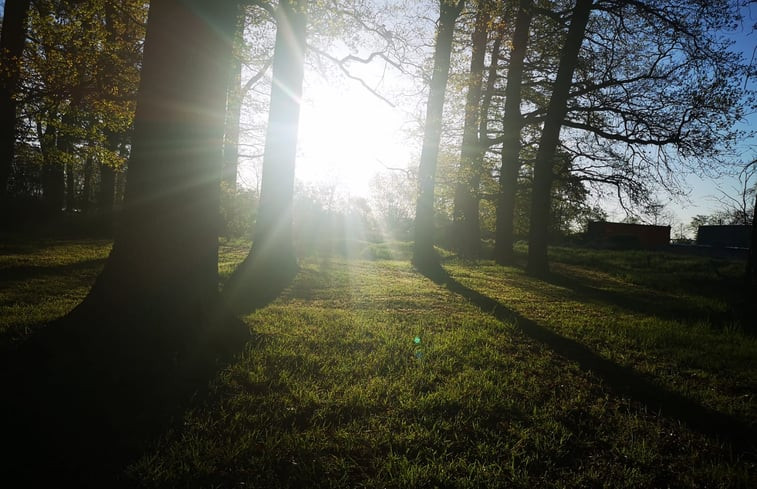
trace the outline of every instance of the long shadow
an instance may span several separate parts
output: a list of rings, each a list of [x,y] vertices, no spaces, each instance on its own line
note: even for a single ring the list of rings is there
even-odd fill
[[[37,278],[53,276],[59,276],[91,270],[96,270],[101,267],[106,262],[106,257],[101,258],[79,261],[63,265],[43,266],[13,266],[0,269],[3,276],[3,281],[8,281],[27,280]]]
[[[666,417],[680,421],[696,431],[730,443],[736,450],[754,455],[754,451],[757,447],[757,430],[732,417],[705,407],[677,393],[669,391],[637,373],[631,368],[620,366],[602,357],[584,345],[574,340],[564,337],[510,309],[496,300],[466,286],[457,281],[443,269],[439,268],[419,270],[423,275],[454,293],[466,298],[485,312],[490,314],[502,322],[512,323],[527,336],[546,345],[555,353],[578,364],[582,370],[593,373],[601,378],[606,386],[619,395],[627,397],[646,406],[649,411],[657,412]]]
[[[624,293],[592,287],[575,278],[562,274],[553,273],[543,278],[548,283],[572,290],[582,299],[610,304],[629,310],[662,318],[672,320],[690,319],[696,321],[706,317],[713,326],[718,327],[732,323],[735,317],[732,311],[713,311],[705,306],[677,301],[670,297],[665,297],[661,299],[660,295],[653,295],[652,291],[643,294],[635,293]],[[736,289],[730,284],[726,284],[727,290]]]
[[[251,338],[248,326],[228,311],[220,297],[217,304],[212,305],[201,320],[191,311],[170,314],[151,311],[148,306],[132,311],[110,311],[79,306],[67,316],[46,325],[16,349],[7,352],[0,360],[0,385],[3,401],[0,405],[0,439],[13,453],[0,459],[0,481],[18,481],[18,487],[132,487],[136,485],[123,471],[168,431],[181,428],[187,408],[207,401],[212,380],[242,352]]]

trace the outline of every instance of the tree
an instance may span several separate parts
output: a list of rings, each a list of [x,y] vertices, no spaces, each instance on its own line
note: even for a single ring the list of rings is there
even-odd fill
[[[148,438],[168,423],[175,404],[184,404],[196,389],[207,383],[208,371],[214,371],[225,348],[241,348],[249,329],[231,319],[220,306],[218,284],[218,209],[227,75],[229,71],[235,9],[234,0],[154,0],[150,6],[124,207],[111,252],[102,271],[85,300],[65,318],[46,327],[24,344],[18,355],[26,354],[12,378],[15,391],[10,397],[19,421],[12,439],[21,454],[33,449],[36,457],[24,456],[19,474],[24,478],[55,477],[54,485],[81,486],[85,476],[92,485],[96,473],[111,483],[125,458],[144,448]],[[22,468],[47,461],[52,466],[32,471]]]
[[[753,161],[745,166],[738,175],[739,187],[732,188],[730,192],[721,191],[722,196],[718,200],[721,205],[721,209],[717,212],[717,216],[726,224],[743,225],[749,225],[753,222],[755,209],[753,204],[757,191],[757,162]]]
[[[26,26],[30,0],[6,0],[4,7],[2,29],[0,36],[0,64],[3,68],[0,72],[0,203],[6,195],[7,183],[14,155],[14,148],[16,136],[16,112],[17,104],[16,99],[21,59],[25,42]]]
[[[527,271],[534,275],[545,275],[548,271],[547,250],[551,187],[553,179],[553,166],[563,120],[567,111],[567,105],[573,73],[577,65],[579,52],[591,11],[592,0],[577,0],[571,16],[570,26],[561,52],[559,66],[548,106],[538,150],[534,164],[534,179],[532,193],[532,204],[529,237],[529,247]]]
[[[247,307],[276,293],[292,279],[298,268],[292,233],[292,209],[294,186],[294,177],[300,106],[304,68],[303,60],[306,34],[306,0],[281,0],[276,11],[277,27],[273,63],[273,80],[265,147],[260,202],[254,229],[253,243],[249,254],[233,273],[226,285],[224,293],[235,306]]]
[[[412,170],[401,171],[397,169],[389,169],[391,170],[374,175],[370,183],[371,194],[370,199],[371,207],[380,221],[380,230],[384,239],[406,240],[410,238],[412,227],[414,205],[417,198],[416,192],[417,172]]]
[[[514,214],[519,170],[521,166],[520,159],[522,118],[521,111],[522,96],[521,89],[523,79],[524,61],[527,51],[530,25],[533,14],[532,0],[520,0],[512,40],[505,92],[505,103],[502,127],[502,146],[499,182],[499,191],[497,195],[494,258],[497,263],[503,265],[511,265],[513,260]]]
[[[723,0],[710,2],[656,2],[642,1],[626,2],[604,1],[596,3],[586,33],[574,79],[563,129],[562,147],[574,156],[574,172],[598,191],[610,186],[625,209],[643,208],[658,189],[673,194],[681,194],[681,176],[691,172],[717,174],[729,163],[723,158],[744,135],[733,126],[754,103],[753,93],[741,86],[741,80],[748,69],[719,33],[731,29],[738,19],[733,2]]]
[[[273,11],[273,7],[266,3],[253,2],[257,6],[263,7],[254,11],[254,15],[248,15],[248,11],[241,3],[239,8],[237,28],[234,46],[233,68],[229,80],[227,99],[227,109],[226,130],[224,140],[224,163],[222,179],[229,192],[234,193],[237,187],[238,162],[240,154],[239,147],[243,102],[247,94],[257,83],[263,79],[271,65],[271,58],[267,57],[258,63],[257,72],[242,83],[243,67],[249,66],[248,62],[250,55],[245,38],[248,17],[252,17],[256,27],[263,23],[259,17],[261,13],[268,19]]]
[[[209,3],[200,1],[161,0],[152,3],[150,10],[129,167],[129,174],[123,211],[112,250],[104,269],[83,305],[109,315],[132,309],[145,313],[162,310],[167,317],[178,315],[195,324],[209,318],[218,297],[217,253],[219,190],[227,76],[229,71],[230,47],[236,9],[232,0]],[[188,325],[180,325],[176,331],[165,331],[171,336],[188,334]],[[167,324],[178,324],[173,317]]]
[[[756,306],[754,306],[757,298],[757,195],[755,195],[755,201],[753,211],[753,215],[751,237],[747,268],[748,296],[746,302],[752,304],[753,311],[751,318],[753,322],[756,314],[757,316]]]
[[[459,170],[454,199],[453,227],[456,238],[456,248],[461,255],[467,257],[478,257],[480,250],[479,190],[482,168],[483,148],[481,138],[485,138],[486,134],[479,135],[480,119],[485,119],[487,114],[481,114],[481,102],[487,42],[492,13],[492,4],[487,0],[478,0],[474,29],[471,36],[471,57],[468,78],[462,143]]]
[[[57,0],[36,0],[29,12],[28,33],[18,94],[19,104],[17,146],[26,150],[25,157],[13,161],[9,190],[15,199],[43,200],[50,214],[58,214],[64,206],[70,211],[88,210],[92,199],[98,200],[97,209],[108,215],[113,206],[116,172],[123,169],[129,146],[129,133],[132,125],[144,35],[145,3],[132,0],[116,3],[99,0],[68,2]],[[42,192],[33,190],[37,185]]]
[[[439,258],[434,248],[434,193],[436,168],[440,142],[444,101],[449,73],[451,52],[455,23],[464,6],[464,0],[440,0],[440,11],[434,51],[434,60],[426,111],[426,116],[418,177],[419,183],[419,193],[416,205],[415,222],[415,237],[412,260],[415,266],[424,271],[434,271],[439,265]]]

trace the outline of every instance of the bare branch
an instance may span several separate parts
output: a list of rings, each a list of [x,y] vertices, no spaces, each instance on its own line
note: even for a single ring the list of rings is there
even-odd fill
[[[356,81],[372,94],[393,108],[397,106],[396,105],[373,88],[371,87],[361,78],[352,74],[346,66],[351,58],[351,55],[341,59],[328,53],[309,44],[306,47],[313,52],[331,61],[338,66],[346,77]]]

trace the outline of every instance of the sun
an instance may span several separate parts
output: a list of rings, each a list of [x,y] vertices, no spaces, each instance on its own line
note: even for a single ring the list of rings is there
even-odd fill
[[[367,197],[370,191],[370,181],[372,176],[388,167],[407,167],[413,156],[403,129],[406,116],[399,108],[393,107],[361,87],[346,83],[335,85],[323,83],[307,83],[301,107],[296,177],[305,183],[324,183],[336,186],[340,192],[353,196]]]

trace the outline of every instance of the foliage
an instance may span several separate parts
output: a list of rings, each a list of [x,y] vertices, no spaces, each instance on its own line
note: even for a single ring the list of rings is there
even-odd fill
[[[94,172],[86,167],[88,160],[117,169],[123,169],[129,133],[133,119],[139,75],[146,9],[144,2],[121,2],[116,4],[102,0],[88,0],[74,3],[55,0],[35,1],[30,12],[28,41],[25,49],[21,76],[19,145],[26,150],[37,150],[46,164],[65,165],[67,174],[75,173],[75,188],[68,188],[82,200],[89,200],[95,193],[84,184],[93,185],[92,178],[84,172]],[[24,167],[34,163],[30,159],[18,158],[15,162],[13,190],[21,194],[30,185],[41,185],[24,181],[34,174]],[[81,201],[76,208],[87,207]]]
[[[232,188],[225,182],[221,182],[220,213],[222,221],[222,229],[220,235],[227,238],[236,238],[243,237],[247,238],[251,237],[252,225],[255,219],[258,199],[255,191],[241,187]]]
[[[371,181],[371,196],[370,201],[372,210],[381,221],[380,225],[384,233],[397,239],[409,240],[415,211],[414,206],[417,196],[417,172],[411,171],[404,172],[397,170],[376,174]]]

